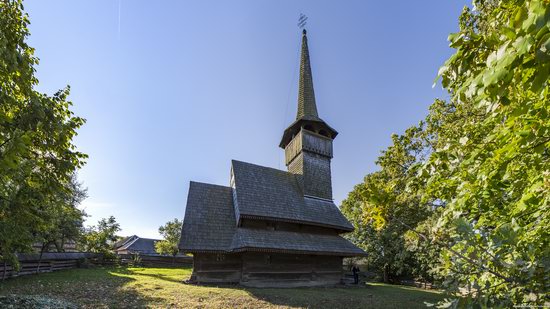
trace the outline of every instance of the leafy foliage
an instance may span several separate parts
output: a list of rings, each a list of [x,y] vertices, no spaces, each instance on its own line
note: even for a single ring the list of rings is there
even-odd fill
[[[422,279],[432,279],[427,271],[418,266],[419,261],[406,250],[404,234],[430,215],[431,207],[430,203],[421,203],[421,197],[410,189],[408,185],[418,172],[419,164],[427,154],[426,150],[429,146],[429,138],[425,135],[423,130],[424,124],[422,123],[417,127],[410,128],[403,136],[392,135],[393,145],[383,152],[377,162],[383,169],[365,177],[364,183],[357,185],[342,204],[341,210],[355,226],[355,230],[349,237],[357,243],[361,244],[364,250],[369,253],[367,260],[369,267],[383,274],[384,281],[403,275],[414,275]]]
[[[449,246],[442,251],[442,275],[450,279],[447,285],[456,294],[460,287],[471,286],[473,301],[489,306],[519,304],[543,304],[550,273],[549,219],[550,177],[550,112],[548,79],[550,70],[550,1],[475,1],[475,11],[465,9],[460,19],[460,32],[450,35],[449,39],[456,52],[445,64],[440,71],[442,82],[452,96],[452,109],[442,118],[444,124],[438,132],[438,145],[422,169],[428,174],[427,180],[426,197],[437,197],[446,200],[446,206],[436,223],[435,235],[440,229],[449,232],[452,240]]]
[[[68,187],[66,191],[58,193],[58,198],[45,215],[44,219],[45,223],[35,235],[35,241],[41,243],[43,252],[48,251],[51,246],[54,245],[57,252],[64,252],[64,246],[67,241],[79,241],[82,235],[83,223],[85,215],[84,211],[80,210],[78,206],[87,196],[87,190],[82,188],[82,184],[77,181],[76,176],[73,176],[68,184]]]
[[[159,233],[165,238],[155,244],[155,249],[159,254],[163,254],[175,256],[178,254],[179,250],[178,246],[182,228],[182,222],[176,218],[173,220],[168,222],[164,225],[159,228]]]
[[[92,226],[86,229],[84,234],[82,243],[84,251],[91,252],[102,253],[106,256],[112,255],[112,246],[117,240],[116,233],[120,231],[120,226],[112,215],[108,218],[104,218],[100,220],[96,226]]]
[[[550,190],[550,107],[549,100],[550,50],[550,2],[546,0],[517,1],[475,0],[473,9],[465,8],[460,18],[460,31],[448,37],[456,51],[439,71],[443,85],[452,96],[449,102],[435,100],[425,120],[405,133],[400,139],[393,138],[393,145],[384,151],[378,162],[382,170],[365,177],[365,183],[357,186],[341,208],[357,227],[356,236],[375,258],[404,241],[404,246],[399,247],[415,257],[417,273],[428,273],[441,280],[448,293],[457,298],[461,297],[464,304],[485,306],[544,305],[550,280],[549,208]],[[360,235],[364,230],[386,231],[397,222],[407,228],[394,234],[393,244],[383,243],[382,249],[368,246],[379,243],[379,233]],[[398,149],[415,149],[424,154],[409,162],[406,153]],[[406,223],[407,209],[428,213],[427,217],[418,216]],[[451,300],[446,304],[452,306],[458,303]]]
[[[35,67],[39,61],[34,55],[34,49],[28,46],[25,40],[29,35],[27,15],[23,13],[22,0],[0,1],[0,236],[0,259],[17,266],[16,253],[30,250],[30,246],[37,235],[51,229],[50,219],[58,213],[73,212],[73,216],[79,217],[74,208],[62,210],[68,198],[78,194],[71,185],[71,180],[77,169],[84,164],[85,155],[77,151],[72,141],[78,128],[84,123],[84,119],[74,116],[70,109],[72,103],[68,101],[69,87],[59,91],[52,96],[40,93],[33,88],[39,83],[35,75]]]

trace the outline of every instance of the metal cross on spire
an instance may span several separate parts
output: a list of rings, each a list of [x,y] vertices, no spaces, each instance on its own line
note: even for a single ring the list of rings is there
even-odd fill
[[[301,13],[300,14],[297,26],[302,29],[304,29],[307,23],[308,18],[305,14]]]

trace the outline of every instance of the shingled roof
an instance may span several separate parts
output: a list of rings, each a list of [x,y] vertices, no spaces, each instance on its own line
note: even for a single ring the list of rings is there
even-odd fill
[[[307,34],[306,30],[304,28],[302,38],[302,44],[300,66],[298,102],[298,107],[295,121],[285,130],[279,146],[284,149],[295,134],[299,131],[302,126],[313,123],[327,131],[332,138],[336,137],[338,132],[321,119],[318,115],[313,84],[313,78],[310,61]]]
[[[287,172],[238,161],[232,161],[235,186],[235,191],[230,187],[194,182],[190,183],[183,227],[179,247],[184,252],[221,252],[266,251],[317,254],[331,254],[343,256],[365,255],[365,253],[345,239],[337,235],[312,234],[273,230],[260,230],[237,227],[237,216],[293,222],[322,226],[328,226],[341,230],[352,230],[353,228],[332,202],[303,197],[294,175]]]
[[[231,245],[236,226],[235,217],[232,199],[232,189],[228,187],[203,183],[191,182],[189,190],[182,232],[180,239],[180,249],[187,252],[213,252],[226,251],[230,250]]]
[[[244,251],[285,252],[311,254],[315,254],[347,256],[356,256],[365,255],[365,252],[357,247],[347,240],[337,235],[331,235],[291,232],[287,231],[264,230],[243,228],[238,228],[234,237],[231,250],[239,252]]]
[[[248,217],[278,221],[294,222],[335,228],[345,231],[352,231],[353,227],[341,213],[335,204],[331,201],[305,197],[295,175],[289,172],[239,161],[233,160],[232,165],[236,195],[235,207],[239,219]]]
[[[296,120],[306,117],[316,120],[319,120],[315,99],[312,74],[310,62],[309,51],[307,41],[306,31],[304,28],[302,39],[302,48],[301,53],[299,86],[298,103],[298,107]]]
[[[130,238],[121,246],[116,249],[116,251],[125,251],[150,255],[157,255],[155,248],[155,243],[161,240],[156,239],[142,238],[134,235]]]

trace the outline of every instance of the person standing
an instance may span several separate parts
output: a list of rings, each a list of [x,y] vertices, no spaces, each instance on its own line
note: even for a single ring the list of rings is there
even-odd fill
[[[356,286],[359,282],[359,274],[360,270],[355,264],[352,268],[352,271],[354,279],[354,284],[356,284]]]

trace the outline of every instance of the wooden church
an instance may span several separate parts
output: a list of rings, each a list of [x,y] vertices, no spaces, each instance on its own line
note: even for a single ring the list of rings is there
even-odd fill
[[[306,33],[304,29],[302,40],[299,86],[298,109],[296,119],[284,132],[279,146],[285,150],[286,171],[233,160],[231,166],[229,187],[191,181],[179,247],[181,252],[192,253],[194,258],[192,281],[199,283],[239,283],[246,286],[265,287],[285,287],[330,285],[339,284],[343,276],[343,257],[362,256],[365,252],[339,235],[352,231],[353,227],[341,213],[332,200],[331,169],[330,165],[333,154],[332,140],[339,134],[318,116],[315,99]]]

